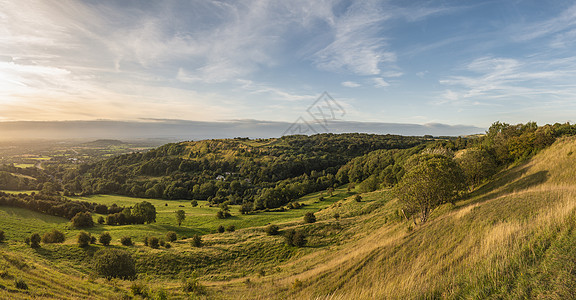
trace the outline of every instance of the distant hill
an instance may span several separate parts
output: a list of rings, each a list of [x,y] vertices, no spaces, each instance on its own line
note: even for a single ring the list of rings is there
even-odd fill
[[[85,143],[84,144],[84,145],[94,147],[103,147],[114,146],[125,145],[126,143],[122,141],[113,139],[99,139],[97,140]]]

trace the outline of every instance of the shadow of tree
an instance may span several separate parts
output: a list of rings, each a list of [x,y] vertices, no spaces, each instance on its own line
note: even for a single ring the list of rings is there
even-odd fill
[[[549,177],[549,171],[541,171],[525,176],[524,175],[529,171],[530,167],[525,165],[521,165],[501,174],[491,181],[469,194],[469,196],[464,200],[475,199],[473,202],[466,203],[465,205],[473,204],[483,202],[487,200],[496,198],[503,195],[525,190],[529,188],[543,183],[547,181]]]

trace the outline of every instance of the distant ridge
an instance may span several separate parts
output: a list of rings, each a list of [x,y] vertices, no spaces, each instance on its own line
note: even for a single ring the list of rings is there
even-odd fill
[[[119,140],[111,139],[99,139],[97,140],[85,143],[84,144],[84,145],[95,146],[115,146],[127,144],[124,142]]]

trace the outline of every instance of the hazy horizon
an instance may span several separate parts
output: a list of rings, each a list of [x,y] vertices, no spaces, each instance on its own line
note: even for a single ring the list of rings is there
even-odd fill
[[[256,138],[271,138],[294,134],[339,133],[349,133],[354,132],[380,134],[393,134],[413,136],[431,135],[436,136],[457,136],[484,133],[485,129],[472,126],[436,124],[429,124],[423,125],[413,124],[337,121],[330,121],[326,127],[313,123],[296,123],[250,120],[236,120],[217,122],[205,122],[178,120],[143,120],[139,122],[103,120],[93,121],[26,121],[0,122],[0,140],[30,140],[49,139],[54,140],[77,139],[164,139],[172,141],[243,137]]]

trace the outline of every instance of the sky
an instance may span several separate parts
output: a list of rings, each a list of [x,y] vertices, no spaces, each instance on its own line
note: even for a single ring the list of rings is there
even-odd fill
[[[535,121],[539,124],[576,121],[576,6],[573,1],[429,1],[251,0],[229,1],[193,0],[178,1],[94,0],[0,0],[0,121],[109,121],[156,122],[163,120],[240,123],[258,121],[322,125],[323,131],[330,131],[330,123],[349,122],[349,130],[354,131],[354,124],[369,123],[463,126],[467,128],[486,128],[496,121],[515,123]]]

